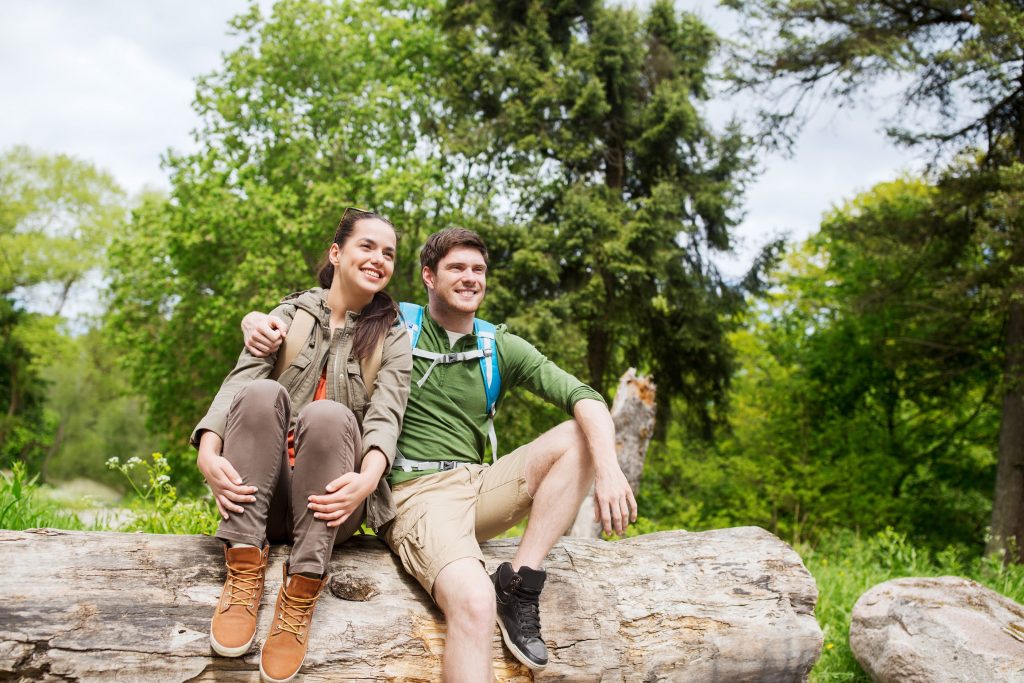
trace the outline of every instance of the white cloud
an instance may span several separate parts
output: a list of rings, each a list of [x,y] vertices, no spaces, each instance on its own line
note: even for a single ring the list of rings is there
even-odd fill
[[[0,6],[0,87],[12,105],[0,109],[0,148],[22,143],[48,152],[61,152],[87,159],[111,171],[132,192],[146,185],[167,186],[166,177],[159,167],[161,154],[168,148],[186,149],[191,146],[190,132],[198,123],[191,106],[195,91],[194,78],[219,66],[220,53],[231,48],[238,40],[226,34],[228,18],[246,8],[242,1],[212,3],[195,1],[127,3],[48,0],[30,3],[5,3]]]

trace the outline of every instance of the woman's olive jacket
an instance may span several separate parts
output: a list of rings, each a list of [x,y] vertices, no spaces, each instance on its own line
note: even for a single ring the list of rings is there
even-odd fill
[[[313,398],[323,367],[327,365],[327,399],[345,404],[355,415],[361,427],[363,456],[372,448],[379,449],[387,458],[388,466],[377,487],[367,500],[367,524],[376,530],[394,518],[395,508],[386,477],[395,458],[397,442],[408,397],[412,364],[410,341],[404,326],[397,322],[386,334],[383,344],[381,363],[370,399],[363,383],[361,366],[352,349],[353,336],[359,323],[359,314],[347,313],[346,327],[330,332],[330,310],[327,306],[325,289],[315,288],[288,296],[269,314],[290,324],[298,307],[308,311],[316,321],[306,343],[288,367],[283,370],[277,380],[288,391],[292,407],[290,428],[294,429],[297,415]],[[203,431],[210,430],[223,438],[228,411],[237,392],[249,382],[270,377],[276,363],[277,353],[259,359],[243,349],[234,368],[224,380],[207,413],[191,433],[190,442],[197,448]]]

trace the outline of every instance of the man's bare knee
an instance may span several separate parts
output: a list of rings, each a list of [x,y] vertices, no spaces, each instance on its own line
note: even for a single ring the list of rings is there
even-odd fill
[[[586,479],[594,478],[593,465],[588,454],[586,438],[581,427],[574,418],[558,425],[539,437],[531,446],[531,456],[527,466],[527,482],[529,494],[533,496],[541,482],[548,475],[555,463],[565,459],[574,460],[577,476]]]
[[[445,614],[450,628],[458,628],[464,631],[486,633],[489,639],[496,615],[495,593],[491,581],[476,559],[459,560],[445,568],[435,582],[434,592],[439,606]],[[468,561],[477,565],[475,569],[466,564]],[[453,567],[457,562],[462,565]]]

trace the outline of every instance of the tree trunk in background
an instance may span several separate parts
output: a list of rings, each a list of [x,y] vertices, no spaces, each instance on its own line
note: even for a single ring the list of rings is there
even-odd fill
[[[656,387],[650,377],[637,376],[635,368],[630,368],[620,379],[611,411],[616,431],[616,446],[618,462],[636,496],[638,491],[648,445],[654,432]],[[600,537],[601,525],[594,522],[594,491],[593,486],[582,504],[568,536],[595,538]]]
[[[1006,562],[1019,562],[1024,561],[1024,304],[1014,300],[1009,307],[1006,338],[1006,357],[1004,381],[1004,392],[999,443],[999,452],[991,527],[991,535],[986,548],[987,553],[1007,552]]]
[[[761,528],[749,527],[696,533],[662,532],[611,543],[592,539],[562,539],[544,562],[549,577],[541,599],[541,615],[552,662],[535,680],[584,681],[803,681],[821,652],[822,634],[813,614],[818,592],[814,580],[791,548]],[[207,630],[225,576],[220,542],[210,537],[36,530],[28,532],[0,531],[5,566],[0,576],[0,679],[63,681],[258,681],[259,648],[267,634],[288,548],[273,547],[255,646],[243,658],[214,657]],[[421,587],[403,571],[387,548],[375,538],[358,536],[334,552],[330,566],[331,580],[313,615],[309,652],[300,675],[304,681],[398,681],[409,683],[438,681],[446,634],[445,621]],[[492,649],[498,682],[526,683],[534,677],[507,653],[494,626]],[[483,544],[488,571],[514,556],[516,538]]]

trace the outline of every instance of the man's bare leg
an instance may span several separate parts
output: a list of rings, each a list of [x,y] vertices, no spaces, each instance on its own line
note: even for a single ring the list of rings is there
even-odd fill
[[[571,419],[546,432],[529,444],[526,479],[528,490],[533,499],[528,524],[512,562],[512,569],[517,570],[523,566],[539,569],[551,548],[571,525],[593,481],[594,469],[586,447],[586,440],[576,421]]]
[[[447,635],[442,662],[442,680],[446,683],[476,683],[493,680],[493,663],[492,640],[496,615],[494,586],[481,563],[476,558],[463,558],[450,563],[439,573],[435,581],[433,590],[435,601],[445,614],[447,625]]]

